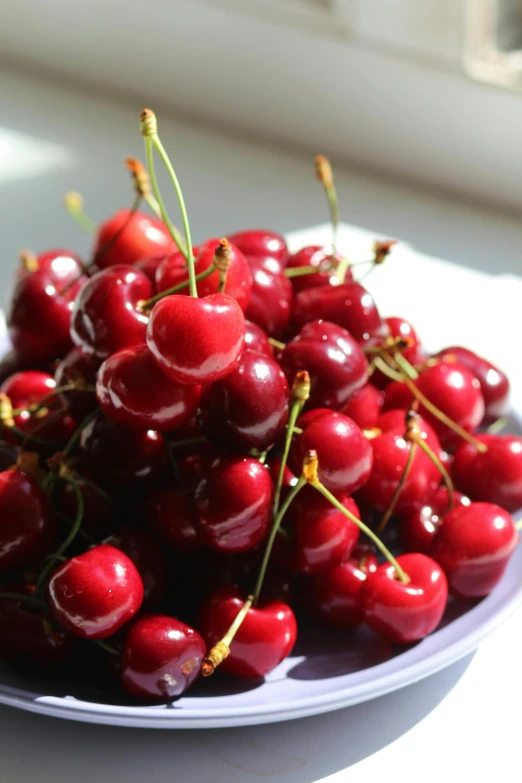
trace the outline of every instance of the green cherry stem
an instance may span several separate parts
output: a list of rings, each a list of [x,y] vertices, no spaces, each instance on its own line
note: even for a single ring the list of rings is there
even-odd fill
[[[403,372],[407,374],[409,378],[413,380],[418,380],[419,374],[415,368],[399,351],[393,353],[393,358],[396,363]]]
[[[103,640],[93,640],[96,645],[101,649],[110,654],[114,656],[118,656],[119,654],[118,650]]]
[[[403,382],[403,375],[402,375],[391,367],[379,356],[375,355],[371,361],[371,366],[372,366],[379,370],[385,375],[392,380],[399,382]]]
[[[268,337],[268,342],[274,347],[279,350],[283,350],[286,348],[286,344],[271,337]]]
[[[47,604],[43,601],[38,599],[31,595],[27,595],[15,593],[5,592],[0,592],[0,599],[14,600],[19,602],[31,604],[43,608],[47,608]]]
[[[277,516],[279,509],[280,498],[284,475],[296,422],[303,407],[310,395],[310,377],[307,371],[300,371],[295,377],[292,387],[290,405],[289,419],[287,424],[285,442],[277,479],[274,495],[273,506],[273,516]]]
[[[398,483],[392,498],[377,528],[377,533],[382,533],[385,529],[389,520],[393,514],[403,488],[411,469],[415,455],[417,445],[415,441],[410,441],[410,446],[407,460],[401,476]]]
[[[319,267],[308,265],[296,267],[289,267],[284,269],[283,274],[288,278],[298,277],[317,273],[323,271],[327,271],[333,267],[333,263],[329,263]]]
[[[338,199],[334,182],[332,167],[328,159],[322,155],[317,155],[315,159],[316,174],[318,179],[323,186],[328,202],[332,227],[332,244],[333,254],[335,254],[337,245],[337,238],[339,219],[339,212]]]
[[[80,193],[74,192],[67,192],[64,198],[64,204],[69,214],[73,217],[80,227],[90,233],[95,233],[97,229],[97,224],[83,211],[83,198]]]
[[[149,310],[159,301],[167,296],[179,293],[185,289],[190,285],[190,281],[187,279],[172,287],[161,292],[147,300],[140,302],[139,309],[144,312]],[[208,268],[195,277],[196,283],[202,281],[214,273],[217,268],[212,263]]]
[[[448,504],[447,513],[453,509],[454,505],[454,489],[452,480],[447,470],[436,454],[421,436],[419,435],[415,442],[424,452],[430,459],[442,475],[448,494]]]

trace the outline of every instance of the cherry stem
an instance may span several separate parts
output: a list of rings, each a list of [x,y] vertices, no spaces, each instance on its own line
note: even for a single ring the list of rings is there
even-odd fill
[[[68,212],[84,230],[90,233],[95,233],[97,229],[97,224],[83,211],[83,197],[78,192],[68,192],[64,198],[64,204]]]
[[[297,420],[304,405],[308,399],[310,394],[310,375],[305,371],[298,372],[293,382],[288,423],[286,429],[285,443],[281,460],[274,494],[273,509],[273,514],[276,518],[279,508],[280,498],[284,475],[293,436]]]
[[[175,485],[179,489],[181,486],[180,477],[178,464],[176,458],[174,454],[174,450],[170,447],[171,445],[168,440],[165,434],[163,434],[163,438],[167,453]]]
[[[522,529],[522,519],[515,523],[515,528],[517,531],[521,531]]]
[[[119,654],[118,650],[106,642],[102,640],[93,640],[96,645],[101,649],[111,654],[111,655],[118,656]]]
[[[271,337],[268,337],[268,341],[271,345],[279,350],[283,350],[286,348],[286,344]]]
[[[60,448],[60,444],[37,437],[15,426],[8,427],[9,431],[14,434],[25,442],[32,442],[37,445],[56,450]]]
[[[491,434],[496,434],[502,431],[507,425],[508,421],[507,417],[500,417],[490,424],[487,428],[487,432]]]
[[[382,357],[377,355],[372,358],[371,364],[377,369],[392,380],[399,382],[403,382],[403,375],[396,371],[391,367],[387,364]]]
[[[147,300],[140,302],[139,306],[140,310],[144,311],[148,310],[159,301],[167,296],[175,294],[190,286],[190,281],[187,279],[172,287],[161,292]],[[212,264],[209,268],[205,270],[195,277],[196,283],[205,279],[216,271],[216,267]]]
[[[332,243],[333,251],[335,254],[336,248],[338,227],[339,221],[339,212],[338,199],[334,182],[332,167],[328,159],[322,155],[317,155],[315,159],[316,173],[319,180],[323,186],[328,202],[332,227]]]
[[[393,359],[399,367],[408,377],[414,381],[418,379],[419,375],[418,371],[413,366],[401,353],[396,351],[393,355]]]
[[[224,636],[207,654],[203,660],[201,670],[204,677],[210,676],[221,662],[227,658],[230,652],[230,645],[252,605],[253,601],[253,596],[248,596],[232,624]]]
[[[347,257],[343,257],[336,267],[335,272],[335,276],[337,279],[337,285],[342,285],[345,281],[347,271],[351,267],[351,263]]]
[[[426,442],[420,435],[414,442],[419,446],[430,459],[442,475],[448,494],[448,504],[447,513],[454,508],[454,488],[452,480],[448,472],[445,467],[431,447]]]
[[[20,594],[7,592],[0,592],[0,599],[14,600],[16,601],[28,603],[44,608],[47,608],[47,604],[43,601],[38,599],[31,595]]]
[[[18,416],[25,412],[31,413],[31,415],[36,413],[43,408],[45,408],[48,401],[59,394],[74,390],[78,390],[78,384],[70,383],[63,386],[55,388],[53,391],[47,394],[36,403],[24,408],[12,409],[12,416]],[[91,389],[84,389],[95,391],[94,387]]]
[[[176,441],[172,441],[168,442],[169,448],[172,449],[180,448],[188,446],[196,445],[200,445],[206,443],[207,439],[201,436],[199,437],[181,439]]]
[[[97,408],[86,416],[73,434],[63,450],[63,456],[68,457],[72,452],[76,446],[80,438],[82,431],[95,419],[99,412],[99,408]]]
[[[323,266],[317,266],[307,265],[294,267],[284,268],[283,274],[288,278],[298,277],[321,272],[323,271],[327,271],[333,267],[332,262]]]
[[[415,455],[417,445],[415,441],[411,441],[407,461],[392,498],[377,528],[377,533],[382,533],[385,529],[394,511],[405,483],[410,471]]]

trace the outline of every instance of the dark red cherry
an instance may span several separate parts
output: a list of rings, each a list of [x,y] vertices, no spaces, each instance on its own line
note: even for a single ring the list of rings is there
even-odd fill
[[[258,326],[249,320],[245,320],[245,339],[244,346],[245,350],[250,350],[265,354],[266,356],[273,357],[273,349],[268,339],[268,335]]]
[[[167,487],[152,490],[146,497],[145,516],[146,522],[163,542],[175,550],[186,552],[199,550],[202,545],[197,528],[197,513],[192,492],[185,490],[178,490]]]
[[[479,381],[485,405],[485,412],[484,418],[486,425],[509,413],[509,397],[510,389],[508,377],[497,367],[487,360],[479,356],[469,349],[459,346],[450,346],[437,354],[443,361],[451,363],[456,362],[460,365],[468,368],[476,377]]]
[[[138,699],[148,701],[169,701],[185,692],[199,675],[201,664],[206,652],[206,646],[204,640],[196,630],[176,619],[165,615],[151,614],[139,618],[129,629],[123,645],[121,661],[121,682],[126,692]]]
[[[153,430],[131,430],[121,427],[100,415],[91,422],[83,429],[81,437],[81,452],[89,468],[99,482],[105,485],[115,482],[119,483],[123,482],[144,481],[160,478],[168,469],[168,456],[162,435]]]
[[[400,352],[413,366],[423,361],[424,358],[420,341],[418,336],[414,328],[410,322],[400,317],[389,317],[384,319],[389,331],[389,335],[395,338],[399,337],[407,340],[412,344]]]
[[[359,597],[360,590],[369,573],[375,572],[379,566],[375,555],[371,550],[367,551],[357,546],[348,559],[326,572],[307,581],[304,585],[303,605],[312,618],[324,625],[342,628],[351,628],[363,622],[363,617],[361,604]]]
[[[290,280],[281,272],[274,270],[269,271],[263,263],[263,259],[249,259],[253,274],[253,281],[250,299],[246,314],[247,318],[256,324],[271,336],[276,337],[281,336],[290,321],[293,297],[293,292]]]
[[[83,499],[83,505],[82,530],[97,539],[104,537],[113,532],[119,521],[118,512],[110,496],[98,487],[88,477],[78,475],[74,477]],[[77,495],[70,482],[62,482],[59,490],[55,490],[53,497],[56,509],[71,522],[76,518],[77,510]]]
[[[277,600],[265,600],[261,599],[257,607],[249,609],[230,647],[230,654],[220,666],[220,670],[242,678],[261,678],[269,673],[289,655],[295,643],[297,632],[296,620],[291,608],[284,602]],[[215,645],[224,635],[236,617],[242,606],[245,598],[239,588],[228,586],[219,589],[207,599],[202,608],[199,625],[201,632],[209,647]]]
[[[102,544],[63,563],[52,574],[48,588],[48,602],[55,619],[67,630],[77,636],[87,639],[103,639],[113,634],[134,616],[141,606],[143,598],[143,583],[138,571],[130,558],[121,551],[110,545]]]
[[[282,461],[280,457],[270,457],[267,461],[267,465],[274,483],[278,481],[280,466]],[[294,486],[297,482],[297,478],[286,464],[283,473],[283,481],[282,486]]]
[[[314,246],[306,246],[289,257],[287,264],[289,269],[312,266],[317,268],[317,273],[302,275],[291,278],[293,289],[296,294],[307,289],[319,287],[333,283],[337,285],[338,281],[335,275],[336,268],[342,259],[341,254],[332,254],[332,249],[322,246],[312,245]],[[345,282],[350,282],[354,279],[351,272],[348,268],[345,278]]]
[[[168,579],[167,563],[162,549],[156,540],[147,532],[128,526],[124,526],[107,539],[103,543],[122,551],[135,565],[143,583],[143,602],[144,606],[154,605],[163,599],[167,591]]]
[[[368,378],[366,358],[356,340],[344,329],[334,324],[324,321],[315,321],[305,325],[299,334],[289,342],[280,357],[280,364],[291,385],[298,371],[307,370],[311,377],[311,395],[307,404],[309,408],[325,407],[338,409],[346,403],[352,395],[366,384]]]
[[[341,412],[351,418],[363,429],[368,429],[376,427],[383,403],[384,397],[384,393],[370,383],[368,383],[353,394],[348,400],[342,408]]]
[[[204,543],[214,549],[224,552],[241,552],[252,548],[264,538],[271,520],[273,486],[269,471],[256,458],[230,457],[216,461],[207,475],[198,486],[196,493],[196,500],[199,517],[199,530]]]
[[[278,261],[283,265],[286,264],[288,257],[288,249],[284,237],[276,232],[264,229],[250,229],[236,232],[236,233],[228,235],[229,242],[234,244],[245,256],[256,257],[272,257]]]
[[[345,561],[349,557],[357,542],[359,535],[359,528],[312,487],[305,486],[293,501],[283,522],[283,527],[288,534],[288,538],[281,536],[279,543],[280,553],[283,557],[283,563],[292,570],[303,574],[314,575],[323,573]],[[338,498],[344,507],[359,519],[360,515],[356,504],[351,497],[344,495]]]
[[[508,512],[499,506],[489,503],[472,503],[467,506],[459,506],[446,515],[435,537],[430,554],[441,566],[446,574],[451,592],[455,595],[466,597],[482,597],[488,595],[500,580],[503,575],[510,557],[518,543],[519,537],[512,519]]]
[[[388,563],[383,564],[374,573],[369,573],[360,590],[360,601],[365,622],[374,630],[396,643],[409,644],[420,640],[436,629],[442,618],[446,605],[448,593],[448,584],[443,571],[434,560],[420,553],[410,553],[397,557],[398,562],[409,578],[407,583],[400,582],[393,566]]]
[[[138,304],[152,296],[153,292],[152,285],[144,273],[131,266],[115,265],[96,274],[85,284],[76,300],[71,321],[71,333],[74,343],[86,353],[102,359],[123,348],[143,343],[145,339],[148,316],[139,310]]]
[[[0,627],[3,631],[0,635],[0,658],[16,665],[28,666],[40,669],[55,666],[64,662],[72,648],[73,638],[65,631],[53,623],[46,610],[23,601],[4,598],[0,598]],[[31,587],[16,583],[8,583],[1,588],[6,592],[31,596],[35,590]]]
[[[473,500],[498,504],[512,512],[522,508],[522,437],[515,435],[482,434],[477,436],[477,440],[487,446],[487,451],[483,454],[470,444],[462,443],[456,451],[453,466],[454,477],[458,487]]]
[[[93,252],[95,264],[101,269],[120,264],[132,265],[144,258],[165,255],[176,250],[176,246],[170,235],[166,226],[161,220],[139,211],[133,213],[128,209],[121,209],[98,227]]]
[[[41,370],[47,372],[53,372],[54,368],[54,361],[40,362],[36,360],[32,360],[28,357],[20,357],[14,350],[10,350],[7,354],[5,352],[0,360],[0,384],[12,375],[18,372],[28,370]]]
[[[243,349],[245,330],[245,318],[236,300],[225,294],[220,293],[203,298],[176,295],[168,296],[158,302],[152,310],[147,331],[147,344],[162,372],[170,378],[181,383],[194,384],[214,382],[226,376],[234,367]]]
[[[50,251],[41,255],[47,257],[35,271],[24,273],[15,284],[7,305],[6,316],[8,331],[11,342],[19,357],[32,363],[32,366],[64,356],[71,347],[70,327],[73,305],[85,280],[82,274],[82,266],[78,257],[66,251]]]
[[[264,450],[273,445],[284,431],[288,416],[288,385],[285,375],[275,360],[264,355],[246,349],[233,370],[223,379],[214,383],[204,395],[201,405],[201,424],[203,432],[216,444],[225,444],[246,450],[253,448]]]
[[[95,390],[96,377],[101,361],[95,357],[84,353],[78,348],[73,348],[57,365],[54,376],[56,386],[60,387],[71,384],[77,384],[82,387],[89,386],[90,390],[73,390],[61,393],[59,397],[69,412],[78,419],[82,419],[96,408]]]
[[[448,511],[448,492],[445,486],[441,486],[436,491],[428,504],[415,511],[401,517],[399,524],[399,540],[406,550],[412,552],[430,553],[434,538],[438,529],[443,522],[445,516]],[[454,506],[469,505],[471,501],[465,496],[458,492],[454,492]]]
[[[331,412],[330,415],[321,416],[306,427],[303,433],[294,440],[290,454],[290,466],[296,475],[300,474],[304,457],[309,450],[315,450],[318,456],[319,466],[319,478],[326,488],[335,493],[351,494],[366,482],[372,470],[373,457],[370,443],[363,434],[361,429],[350,419],[342,414]]]
[[[159,431],[172,430],[180,427],[190,421],[198,408],[201,395],[201,387],[196,385],[188,385],[175,382],[161,372],[146,344],[124,348],[106,359],[99,370],[96,386],[96,395],[98,403],[108,418],[125,427],[141,429],[154,429]]]
[[[56,527],[47,498],[35,480],[20,470],[10,469],[0,473],[0,571],[24,566],[34,558],[46,554],[51,547],[56,536]]]
[[[406,427],[406,411],[403,409],[394,409],[382,412],[377,421],[377,428],[384,432],[388,432],[393,431],[399,434],[404,434]],[[423,437],[431,448],[436,452],[441,460],[444,452],[441,449],[438,437],[432,426],[422,417],[418,417],[416,422]]]
[[[324,286],[308,289],[298,294],[294,301],[292,316],[292,322],[296,330],[300,329],[306,324],[317,319],[322,319],[339,325],[347,330],[354,339],[363,344],[372,339],[381,340],[387,335],[387,326],[381,318],[371,295],[358,283],[352,282],[336,286]]]
[[[220,587],[234,585],[246,591],[251,591],[258,575],[264,553],[264,545],[247,552],[230,554],[207,550],[201,551],[198,561],[197,583],[203,597]],[[275,558],[271,558],[263,582],[263,598],[282,600],[289,603],[293,593],[295,579],[293,574],[275,563]]]
[[[162,255],[153,257],[145,258],[135,263],[134,266],[146,275],[153,285],[154,293],[157,293],[156,282],[156,278],[157,270],[166,257]]]
[[[388,381],[384,386],[384,400],[382,408],[384,412],[391,410],[396,410],[401,409],[404,411],[408,409],[412,401],[412,394],[404,382],[400,381],[389,381],[389,378]]]

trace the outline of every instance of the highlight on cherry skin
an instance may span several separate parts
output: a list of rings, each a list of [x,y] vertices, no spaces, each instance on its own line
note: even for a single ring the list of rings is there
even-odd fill
[[[331,220],[331,242],[290,249],[281,233],[267,228],[248,228],[193,242],[182,189],[175,174],[163,189],[139,162],[132,164],[135,192],[95,226],[91,254],[83,259],[71,250],[23,251],[14,271],[7,309],[7,327],[12,349],[0,363],[0,660],[24,672],[55,668],[92,649],[92,667],[104,663],[128,704],[161,704],[180,698],[202,675],[201,692],[225,676],[261,681],[289,656],[303,628],[320,643],[323,625],[351,646],[346,630],[363,626],[384,639],[394,654],[438,631],[449,601],[482,600],[502,581],[519,540],[516,512],[522,508],[522,436],[502,428],[509,413],[509,379],[495,361],[456,343],[429,356],[417,326],[402,316],[381,312],[371,286],[393,243],[378,241],[361,269],[337,243],[338,205],[330,163],[318,155],[315,172],[326,194]],[[155,114],[145,109],[139,121],[149,167],[152,159],[172,173],[175,163],[161,144]]]

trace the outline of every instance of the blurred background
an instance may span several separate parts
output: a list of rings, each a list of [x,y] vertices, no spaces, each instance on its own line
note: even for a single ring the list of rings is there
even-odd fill
[[[4,0],[0,30],[0,228],[3,242],[0,281],[3,285],[21,247],[71,246],[87,254],[91,241],[66,215],[61,205],[64,192],[73,189],[84,194],[86,210],[97,222],[133,200],[123,161],[127,155],[143,156],[138,126],[139,111],[147,104],[158,113],[161,135],[174,161],[184,189],[196,239],[245,227],[265,226],[288,232],[324,222],[328,216],[319,186],[314,181],[313,154],[328,153],[335,167],[343,219],[354,225],[410,242],[422,252],[494,273],[520,272],[522,185],[521,168],[522,88],[522,0],[159,0],[145,4],[127,0],[91,0],[85,4],[63,0]]]

